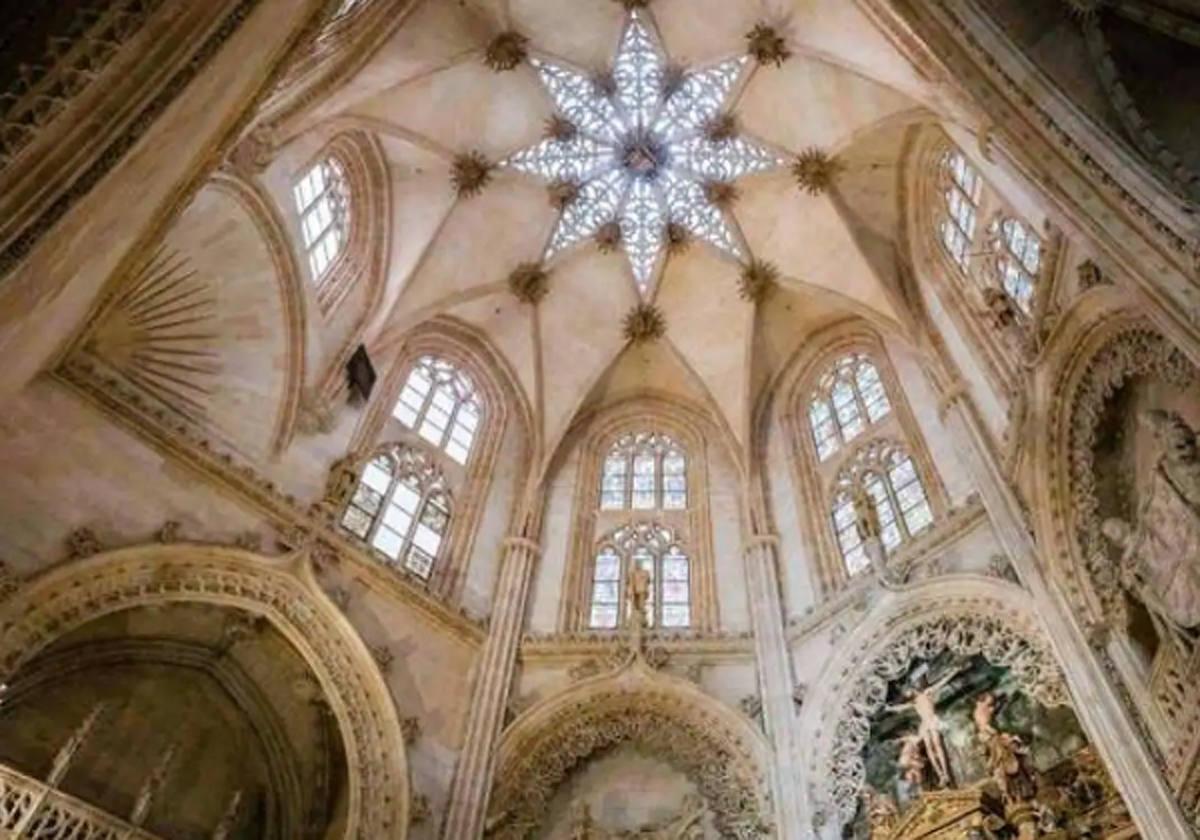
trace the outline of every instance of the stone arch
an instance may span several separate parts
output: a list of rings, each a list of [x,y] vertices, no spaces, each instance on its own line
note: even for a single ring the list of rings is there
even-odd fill
[[[1194,384],[1200,375],[1185,354],[1143,316],[1124,305],[1125,299],[1117,289],[1097,289],[1084,296],[1057,333],[1053,347],[1062,350],[1047,357],[1061,359],[1060,365],[1045,374],[1038,390],[1040,399],[1039,414],[1044,418],[1038,462],[1047,465],[1035,478],[1039,533],[1046,537],[1050,557],[1076,610],[1087,623],[1103,623],[1118,603],[1119,587],[1102,543],[1099,509],[1095,492],[1092,450],[1105,402],[1134,376],[1148,376],[1178,385]]]
[[[936,519],[949,513],[950,500],[882,335],[869,324],[857,318],[836,322],[815,334],[788,363],[773,397],[761,407],[758,420],[757,461],[765,463],[771,422],[776,419],[784,436],[794,493],[809,544],[816,548],[814,584],[819,592],[830,593],[847,583],[841,554],[828,525],[833,482],[842,461],[866,442],[885,436],[902,442],[913,459]],[[818,460],[808,419],[808,402],[817,382],[839,357],[858,351],[870,357],[879,374],[891,405],[890,416],[880,420],[824,464]]]
[[[1037,615],[1030,609],[1028,594],[1020,586],[974,575],[956,575],[909,588],[889,603],[882,605],[848,637],[828,662],[799,720],[800,743],[810,744],[807,772],[812,781],[805,795],[815,823],[831,820],[844,824],[854,818],[866,776],[862,753],[868,739],[871,717],[885,705],[888,682],[905,673],[915,659],[950,650],[965,654],[982,654],[994,664],[1007,667],[1030,695],[1049,706],[1069,705],[1070,699],[1059,666]]]
[[[338,609],[322,594],[304,553],[272,559],[229,547],[192,544],[156,544],[114,550],[51,570],[24,585],[17,596],[0,602],[0,678],[9,677],[54,640],[95,619],[130,608],[177,602],[198,602],[239,609],[267,619],[309,666],[339,727],[346,751],[348,786],[345,838],[407,836],[410,793],[405,745],[399,719],[387,686],[364,643]]]
[[[704,409],[677,397],[645,393],[578,416],[561,442],[551,467],[560,466],[576,446],[582,455],[573,496],[570,552],[565,565],[559,611],[559,628],[568,631],[586,629],[582,622],[591,578],[583,572],[590,565],[596,537],[596,512],[599,508],[600,473],[608,445],[623,433],[644,430],[662,431],[680,443],[687,453],[688,508],[686,514],[695,579],[693,626],[703,629],[716,628],[719,619],[710,501],[709,447],[721,447],[731,463],[738,467],[737,449]]]
[[[653,671],[640,656],[616,671],[584,680],[523,712],[504,732],[497,751],[495,782],[489,802],[489,837],[501,840],[524,838],[540,823],[556,789],[572,771],[600,751],[626,742],[649,746],[697,784],[723,836],[746,840],[772,834],[767,775],[770,765],[769,746],[749,720],[713,699],[688,681]]]

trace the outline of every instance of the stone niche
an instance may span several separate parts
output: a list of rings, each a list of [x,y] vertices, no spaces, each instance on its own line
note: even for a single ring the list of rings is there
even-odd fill
[[[578,768],[558,789],[537,837],[541,840],[576,840],[582,836],[591,840],[616,840],[620,838],[680,838],[698,840],[720,837],[701,799],[699,789],[683,773],[633,744],[626,743],[614,747]]]
[[[0,772],[17,773],[34,785],[48,780],[61,760],[63,746],[81,733],[83,722],[94,714],[96,722],[85,732],[56,786],[63,794],[119,820],[138,823],[153,835],[174,840],[206,840],[217,835],[233,840],[296,840],[337,836],[345,807],[346,777],[344,750],[338,730],[305,663],[286,640],[265,621],[239,611],[195,603],[125,610],[96,620],[64,636],[19,670],[6,687],[0,707]]]

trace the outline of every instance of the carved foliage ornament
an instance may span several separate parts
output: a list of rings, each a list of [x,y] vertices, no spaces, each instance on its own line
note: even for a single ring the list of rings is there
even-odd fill
[[[771,831],[765,816],[759,774],[755,762],[736,735],[727,731],[718,721],[697,715],[694,709],[681,708],[679,699],[663,694],[640,692],[618,692],[592,697],[559,710],[541,729],[545,734],[524,746],[506,766],[498,768],[488,824],[488,837],[497,840],[524,840],[539,826],[560,784],[574,769],[602,750],[624,743],[635,742],[668,762],[695,782],[712,812],[720,836],[745,840],[767,836]]]
[[[828,795],[842,823],[849,823],[856,815],[866,777],[864,753],[870,733],[872,719],[885,707],[889,683],[906,674],[915,661],[931,658],[945,651],[964,656],[982,655],[993,665],[1009,669],[1014,679],[1032,698],[1046,706],[1068,706],[1066,689],[1052,654],[1040,641],[1033,641],[1003,618],[981,614],[977,605],[960,613],[938,616],[909,628],[896,637],[864,667],[846,693],[847,701],[835,725],[831,773],[827,775]]]
[[[1075,519],[1076,537],[1086,573],[1106,613],[1114,616],[1120,603],[1120,588],[1116,568],[1101,530],[1100,504],[1097,494],[1094,454],[1100,424],[1106,404],[1121,387],[1134,377],[1150,377],[1178,387],[1188,387],[1196,382],[1198,373],[1184,355],[1160,334],[1145,326],[1136,326],[1116,335],[1089,362],[1074,397],[1069,430],[1070,500]]]

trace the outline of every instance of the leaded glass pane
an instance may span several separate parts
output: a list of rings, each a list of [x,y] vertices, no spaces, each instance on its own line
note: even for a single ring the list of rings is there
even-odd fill
[[[365,539],[368,534],[374,518],[368,513],[354,506],[350,506],[346,510],[342,520],[343,527],[361,539]]]

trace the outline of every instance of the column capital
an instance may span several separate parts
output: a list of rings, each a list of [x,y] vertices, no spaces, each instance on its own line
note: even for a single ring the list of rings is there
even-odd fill
[[[503,541],[503,547],[507,550],[516,548],[523,549],[537,556],[541,556],[542,550],[540,544],[537,542],[528,538],[520,536],[508,536]]]
[[[742,552],[745,556],[757,549],[764,547],[768,547],[777,548],[779,544],[779,538],[777,534],[760,534],[749,537],[742,545]]]

